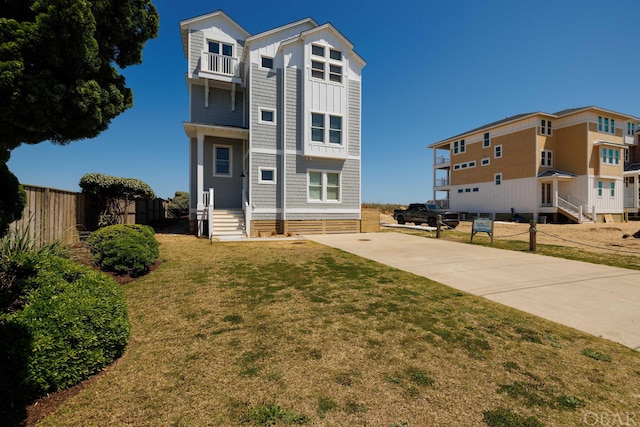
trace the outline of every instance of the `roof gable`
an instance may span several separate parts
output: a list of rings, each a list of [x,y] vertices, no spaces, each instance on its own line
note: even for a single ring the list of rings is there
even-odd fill
[[[201,26],[206,23],[211,21],[220,20],[226,21],[232,27],[244,38],[248,38],[251,34],[221,10],[217,10],[217,11],[180,21],[181,34],[185,56],[188,55],[188,42],[189,30],[192,28]]]

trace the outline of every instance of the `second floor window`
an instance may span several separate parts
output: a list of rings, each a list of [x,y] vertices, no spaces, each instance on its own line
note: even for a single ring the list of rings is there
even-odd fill
[[[540,131],[542,135],[551,135],[551,132],[552,122],[549,120],[542,119],[541,122],[541,126]]]
[[[326,134],[326,121],[325,114],[315,113],[311,113],[311,142],[320,142],[322,143],[327,142],[334,144],[342,144],[342,132],[343,128],[341,116],[328,115],[328,122],[329,126],[328,133],[328,137]]]
[[[311,141],[316,142],[324,142],[324,132],[325,128],[324,121],[324,115],[322,114],[312,113],[311,132]]]
[[[627,135],[634,135],[635,131],[635,124],[633,123],[627,123]]]
[[[552,165],[552,151],[548,150],[542,150],[541,153],[541,157],[540,166],[547,167],[551,167]]]
[[[466,151],[466,147],[465,140],[461,140],[459,141],[455,141],[453,146],[454,146],[453,154],[456,154],[463,153]]]
[[[612,149],[602,148],[602,152],[601,150],[602,155],[601,160],[603,164],[618,165],[619,165],[620,159],[620,153],[618,149]]]
[[[490,137],[490,133],[488,132],[486,133],[484,133],[483,142],[483,147],[485,148],[490,146],[491,144]]]
[[[615,134],[615,121],[614,119],[610,119],[606,117],[599,116],[598,119],[598,131],[606,133]]]
[[[498,145],[494,147],[494,157],[497,158],[501,158],[502,156],[502,145]]]

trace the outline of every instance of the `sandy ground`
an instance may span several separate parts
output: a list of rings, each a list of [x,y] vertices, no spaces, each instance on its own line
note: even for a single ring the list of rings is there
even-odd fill
[[[631,235],[640,230],[640,222],[636,221],[625,223],[619,223],[607,224],[603,223],[591,224],[537,224],[537,242],[541,244],[549,244],[575,247],[594,252],[619,252],[626,255],[636,254],[640,256],[640,239],[628,238],[622,238],[626,234]],[[494,238],[499,239],[518,240],[529,241],[529,224],[524,224],[497,222],[494,225]],[[472,222],[463,222],[455,229],[461,232],[471,234]],[[397,224],[391,215],[380,214],[381,223]]]

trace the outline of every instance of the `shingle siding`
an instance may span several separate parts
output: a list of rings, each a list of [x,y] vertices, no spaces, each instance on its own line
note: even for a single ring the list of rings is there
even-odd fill
[[[252,148],[275,149],[281,149],[282,131],[282,114],[281,116],[282,106],[281,96],[282,90],[282,69],[266,70],[258,67],[257,64],[252,64],[251,75],[251,113],[252,121],[251,126]],[[269,109],[275,111],[275,123],[273,124],[260,122],[260,109]]]
[[[253,166],[251,177],[253,184],[253,191],[252,204],[259,209],[275,209],[282,207],[282,180],[280,167],[281,163],[281,156],[277,155],[258,153],[254,153],[252,158]],[[260,168],[271,168],[276,169],[276,184],[266,183],[259,183]],[[268,217],[273,219],[273,213]]]
[[[232,98],[231,91],[212,87],[209,88],[209,106],[205,108],[205,90],[204,86],[192,85],[191,92],[191,122],[201,124],[243,127],[244,116],[243,112],[244,106],[244,93],[241,91],[236,91],[235,98],[235,111],[232,110]]]
[[[361,153],[360,127],[361,113],[361,89],[359,81],[350,80],[348,84],[348,152],[349,156],[354,156],[359,157]]]
[[[204,49],[204,34],[200,31],[194,30],[190,30],[190,47],[191,51],[189,56],[190,60],[189,65],[189,76],[194,77],[200,67],[201,56]]]
[[[298,69],[288,68],[285,75],[286,80],[285,84],[286,88],[286,146],[287,150],[302,150],[302,136],[301,121],[300,117],[302,109],[302,70]]]

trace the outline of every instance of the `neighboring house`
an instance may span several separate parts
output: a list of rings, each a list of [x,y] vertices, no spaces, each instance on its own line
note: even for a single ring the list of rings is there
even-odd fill
[[[552,114],[540,112],[516,115],[478,128],[428,146],[433,149],[434,169],[434,198],[451,209],[471,215],[488,214],[505,219],[515,212],[529,219],[543,218],[555,222],[568,222],[604,221],[605,215],[621,222],[625,210],[637,214],[639,210],[638,176],[640,172],[640,153],[636,136],[639,121],[637,117],[592,106],[565,110]]]
[[[199,235],[205,235],[210,228],[214,235],[223,235],[225,218],[218,220],[216,214],[223,210],[227,217],[236,216],[236,233],[245,234],[358,232],[360,227],[361,185],[361,74],[365,62],[354,50],[351,42],[329,23],[320,25],[310,18],[252,35],[220,10],[180,22],[185,55],[188,61],[187,84],[190,102],[189,122],[184,123],[190,146],[190,217]]]

